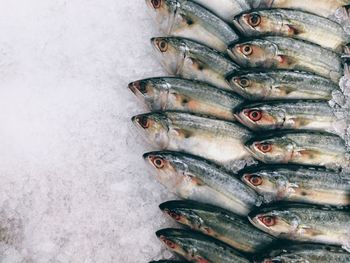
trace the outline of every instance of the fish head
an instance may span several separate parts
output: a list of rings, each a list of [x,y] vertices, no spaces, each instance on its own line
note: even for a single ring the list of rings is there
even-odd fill
[[[253,225],[261,230],[270,234],[277,237],[282,237],[290,234],[294,234],[300,224],[300,217],[295,213],[287,208],[286,209],[280,208],[282,209],[276,208],[270,208],[262,209],[257,212],[252,212],[248,217],[250,221]]]
[[[151,14],[156,22],[158,26],[164,33],[169,34],[171,31],[174,21],[176,13],[179,3],[177,0],[146,0],[146,3]]]
[[[266,39],[254,39],[249,41],[248,41],[231,45],[228,49],[228,52],[232,59],[242,67],[250,67],[254,68],[258,67],[265,68],[269,68],[277,65],[281,62],[280,57],[276,54],[278,54],[278,48],[275,44],[270,41]]]
[[[167,101],[168,90],[169,88],[168,84],[160,78],[153,78],[149,79],[141,80],[133,82],[128,85],[129,89],[150,109],[153,111],[162,110]]]
[[[132,121],[147,137],[151,143],[157,146],[162,148],[166,148],[169,142],[169,138],[168,134],[169,128],[169,121],[165,114],[161,113],[148,113],[146,114],[142,114],[132,117]]]
[[[160,151],[151,152],[144,154],[143,158],[156,170],[156,176],[157,180],[168,187],[172,189],[176,189],[178,184],[181,184],[186,178],[187,166],[181,158],[178,153],[174,152]]]
[[[268,163],[288,163],[292,156],[295,147],[293,142],[287,138],[283,136],[279,136],[273,137],[274,135],[263,138],[254,138],[248,141],[245,145],[247,150],[257,159],[263,162]]]
[[[150,39],[159,60],[163,67],[167,70],[169,74],[173,75],[177,75],[184,61],[186,52],[186,45],[184,41],[178,38],[166,37],[158,37]]]
[[[233,75],[229,76],[228,80],[233,90],[243,96],[249,99],[263,98],[267,97],[270,93],[270,86],[266,84],[271,81],[269,77],[263,73],[259,74],[253,74]]]
[[[285,111],[272,103],[256,103],[244,105],[240,107],[235,110],[235,117],[244,125],[254,130],[269,129],[275,129],[283,126],[285,119]]]
[[[259,171],[249,172],[245,172],[241,174],[241,180],[247,185],[252,188],[257,192],[261,194],[267,194],[274,195],[279,191],[281,183],[284,179],[277,175],[272,171],[257,170]]]
[[[194,210],[189,208],[184,202],[180,201],[169,201],[159,205],[159,207],[165,214],[169,216],[177,222],[181,224],[189,226],[192,228],[200,229],[201,225],[201,221],[202,221],[194,211]]]
[[[282,21],[279,16],[271,16],[271,10],[270,14],[264,10],[258,10],[253,12],[240,14],[241,15],[236,16],[234,20],[234,24],[238,30],[246,36],[250,37],[251,36],[256,36],[262,34],[266,34],[272,32],[279,32],[282,25]]]
[[[163,242],[166,247],[171,251],[184,256],[187,255],[187,251],[183,248],[187,246],[186,239],[182,237],[182,232],[184,232],[177,229],[172,229],[168,228],[170,229],[163,229],[156,232],[156,235],[161,242]]]

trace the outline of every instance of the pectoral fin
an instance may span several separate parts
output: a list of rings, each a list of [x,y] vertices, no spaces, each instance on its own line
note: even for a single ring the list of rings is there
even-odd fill
[[[305,32],[302,26],[287,24],[288,32],[289,35],[292,36],[298,35]]]

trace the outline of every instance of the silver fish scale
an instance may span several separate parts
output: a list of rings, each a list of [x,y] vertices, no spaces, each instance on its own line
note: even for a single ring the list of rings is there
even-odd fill
[[[181,6],[185,14],[193,14],[194,16],[199,18],[206,23],[204,26],[208,28],[212,28],[212,32],[216,34],[219,32],[218,37],[223,38],[221,39],[225,41],[225,43],[229,44],[233,42],[238,40],[238,36],[232,29],[229,25],[214,15],[210,12],[199,5],[190,1],[184,0],[181,1]]]
[[[230,73],[239,69],[239,66],[232,61],[233,60],[228,59],[222,54],[210,48],[203,45],[198,44],[192,41],[190,41],[184,40],[185,43],[188,48],[187,47],[186,53],[191,55],[190,56],[204,62],[214,69],[218,72],[225,75],[226,74]]]

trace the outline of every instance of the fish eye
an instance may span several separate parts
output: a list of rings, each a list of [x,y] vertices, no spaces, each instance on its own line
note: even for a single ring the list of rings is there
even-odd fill
[[[170,217],[172,217],[174,220],[179,221],[181,218],[181,216],[175,212],[173,211],[169,211],[168,213]]]
[[[262,115],[261,111],[257,110],[252,110],[247,113],[249,114],[247,114],[250,119],[255,122],[261,120],[262,116]]]
[[[174,249],[176,246],[177,245],[173,242],[169,240],[165,239],[164,242],[166,245],[172,249]]]
[[[254,27],[258,26],[261,22],[261,18],[259,14],[253,13],[255,14],[250,15],[248,21],[249,24]]]
[[[251,46],[249,45],[244,45],[241,49],[243,54],[247,56],[251,55],[253,52],[253,50]]]
[[[246,78],[241,78],[239,81],[240,86],[244,87],[248,87],[250,85],[250,81]]]
[[[152,161],[155,167],[159,169],[163,168],[165,164],[164,159],[160,158],[161,157],[157,157],[152,160]]]
[[[157,44],[160,51],[164,53],[165,52],[166,52],[168,48],[168,44],[167,41],[163,40],[160,40]]]
[[[162,1],[163,0],[151,0],[151,2],[154,8],[156,9],[160,8]]]
[[[259,176],[255,175],[253,175],[249,178],[249,182],[255,186],[258,186],[262,184],[263,183],[263,179]]]
[[[268,143],[260,143],[262,144],[257,144],[256,146],[261,152],[266,153],[271,151],[272,149],[272,145]]]
[[[259,219],[264,225],[268,227],[273,226],[276,224],[276,220],[275,217],[271,216],[263,216],[259,217]]]
[[[144,128],[145,128],[145,129],[149,127],[149,119],[145,116],[141,116],[137,118],[137,122]]]

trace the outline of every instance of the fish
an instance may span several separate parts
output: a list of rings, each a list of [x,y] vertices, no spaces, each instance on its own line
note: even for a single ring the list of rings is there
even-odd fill
[[[179,223],[189,227],[194,230],[198,231],[217,239],[240,251],[248,253],[258,253],[265,249],[275,241],[275,238],[253,227],[247,219],[219,207],[192,201],[168,201],[159,206],[162,211]]]
[[[303,130],[311,130],[324,131],[333,133],[337,133],[337,125],[340,121],[338,117],[335,114],[335,110],[326,102],[320,101],[295,100],[297,101],[275,101],[246,103],[240,106],[236,107],[235,112],[236,119],[240,121],[244,125],[255,131],[264,130],[288,129]]]
[[[261,196],[263,196],[266,203],[270,203],[278,201],[283,201],[305,203],[324,205],[342,206],[346,206],[350,205],[350,175],[345,173],[318,167],[294,165],[256,165],[258,166],[248,167],[238,172],[239,176],[244,183],[256,191]]]
[[[341,263],[346,263],[350,262],[350,253],[343,249],[336,246],[325,245],[307,244],[297,244],[272,250],[265,256],[261,260],[256,260],[253,262],[260,263],[297,263],[328,263],[332,262]]]
[[[314,44],[300,40],[297,40],[292,38],[276,36],[268,36],[266,37],[256,38],[232,44],[228,50],[230,56],[239,66],[247,68],[280,69],[284,69],[304,71],[314,73],[330,79],[338,84],[341,77],[346,73],[343,64],[342,59],[337,53]]]
[[[239,71],[239,66],[230,59],[218,52],[210,48],[192,41],[185,39],[170,37],[159,37],[155,38],[151,38],[151,42],[154,50],[161,64],[168,73],[175,76],[179,76],[186,79],[191,79],[206,82],[222,89],[231,90],[230,86],[226,79],[226,75]]]
[[[313,74],[305,72],[285,70],[273,70],[269,71],[261,71],[239,72],[233,73],[227,76],[227,79],[231,86],[234,92],[238,93],[245,98],[252,101],[261,100],[286,100],[307,99],[324,100],[328,101],[334,98],[338,94],[342,94],[340,87],[329,79]]]
[[[303,40],[317,44],[321,46],[332,50],[340,54],[344,51],[344,47],[350,42],[350,37],[344,30],[342,26],[338,23],[317,15],[312,14],[296,10],[278,9],[266,9],[264,10],[249,11],[248,13],[241,14],[235,17],[234,22],[237,29],[246,37],[256,37],[270,35],[290,37]]]
[[[156,171],[156,179],[179,197],[183,199],[192,200],[210,204],[222,207],[235,213],[240,215],[245,216],[255,207],[260,205],[261,201],[256,193],[237,178],[225,171],[220,167],[198,157],[176,152],[163,151],[144,153],[144,158]]]
[[[232,92],[229,92],[215,87],[206,83],[178,78],[160,77],[158,78],[152,78],[136,81],[129,84],[129,88],[147,107],[150,111],[164,111],[168,110],[195,113],[214,117],[225,120],[232,121],[236,119],[232,110],[244,101],[242,97]]]
[[[150,142],[160,149],[164,150],[179,151],[199,156],[205,159],[210,160],[218,164],[230,166],[236,161],[249,159],[250,155],[244,146],[244,141],[248,140],[252,136],[251,132],[239,124],[191,114],[187,113],[173,112],[159,112],[137,115],[132,118],[133,123],[146,135]]]
[[[223,243],[212,238],[199,233],[187,230],[169,228],[157,231],[156,234],[160,241],[164,243],[167,248],[171,251],[183,257],[187,260],[191,262],[204,263],[213,263],[217,262],[224,263],[251,263],[245,256],[229,246]]]
[[[238,40],[238,35],[228,24],[212,13],[200,5],[194,2],[185,0],[146,0],[147,5],[157,24],[163,32],[169,36],[181,37],[194,40],[219,51],[226,52],[227,47],[230,43]]]
[[[195,2],[205,7],[221,18],[223,20],[228,23],[232,23],[233,20],[235,16],[245,11],[247,11],[251,8],[247,0],[219,0],[215,1],[209,0],[192,0]]]
[[[331,168],[348,167],[349,163],[349,158],[346,146],[344,140],[338,136],[333,134],[323,132],[305,131],[299,130],[301,131],[284,131],[274,132],[259,136],[259,135],[245,143],[246,147],[256,159],[268,164],[296,164],[320,166],[324,166]]]
[[[350,4],[350,0],[306,0],[308,1],[300,0],[248,0],[253,10],[254,9],[280,8],[287,9],[291,9],[303,11],[311,13],[328,18],[332,18],[336,12],[336,11],[342,9],[346,5]]]
[[[345,249],[349,249],[350,239],[350,224],[349,226],[350,214],[347,208],[333,208],[320,206],[295,204],[280,205],[276,206],[271,206],[254,211],[249,215],[249,219],[253,225],[259,229],[276,237],[297,241],[335,245],[341,246]]]

